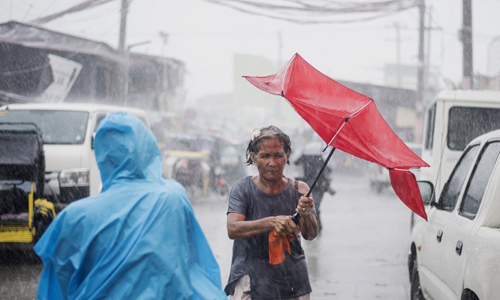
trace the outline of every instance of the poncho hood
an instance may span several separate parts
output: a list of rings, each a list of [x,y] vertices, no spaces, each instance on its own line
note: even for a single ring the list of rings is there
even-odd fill
[[[103,191],[105,191],[114,183],[121,180],[145,180],[160,183],[163,181],[161,176],[162,170],[161,158],[156,139],[149,131],[142,121],[125,113],[120,112],[111,115],[103,120],[96,134],[94,142],[97,162],[101,175],[103,186]]]

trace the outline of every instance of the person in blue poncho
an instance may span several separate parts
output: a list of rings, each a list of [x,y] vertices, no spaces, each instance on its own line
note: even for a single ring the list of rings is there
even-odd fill
[[[42,260],[44,265],[39,284],[37,299],[57,300],[64,299],[227,299],[221,287],[219,268],[205,237],[198,223],[183,187],[173,180],[164,180],[161,176],[161,156],[154,136],[139,119],[129,114],[120,112],[112,114],[103,120],[95,137],[95,151],[103,185],[102,193],[73,203],[63,210],[52,223],[36,245],[35,250]]]

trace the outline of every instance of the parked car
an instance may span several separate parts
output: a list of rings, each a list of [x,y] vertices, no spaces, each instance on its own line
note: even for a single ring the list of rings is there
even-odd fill
[[[13,104],[0,107],[0,122],[32,122],[41,130],[46,163],[45,168],[45,178],[47,182],[43,196],[55,203],[58,212],[71,202],[85,197],[97,194],[101,191],[102,185],[95,157],[93,145],[93,137],[100,123],[108,114],[119,111],[124,111],[136,115],[150,128],[146,111],[136,108],[86,103],[32,103],[28,104]]]
[[[387,188],[391,186],[390,176],[389,175],[389,171],[385,168],[379,165],[374,163],[370,163],[368,170],[370,189],[374,191],[379,194]],[[417,143],[406,143],[407,146],[416,154],[420,157],[422,152],[422,145]]]
[[[411,232],[411,242],[408,260],[408,267],[411,284],[411,299],[473,300],[478,299],[500,299],[500,162],[498,158],[500,153],[500,129],[478,137],[468,144],[445,184],[440,195],[436,199],[434,186],[431,181],[419,181],[420,190],[426,207],[428,221],[418,218],[415,222]]]

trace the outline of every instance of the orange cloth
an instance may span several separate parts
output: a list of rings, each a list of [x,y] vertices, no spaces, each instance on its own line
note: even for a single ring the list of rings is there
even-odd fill
[[[297,230],[295,234],[296,235],[290,234],[284,237],[278,234],[275,230],[271,230],[269,234],[269,263],[273,265],[281,264],[285,259],[285,250],[291,255],[290,243],[295,237],[298,232]]]

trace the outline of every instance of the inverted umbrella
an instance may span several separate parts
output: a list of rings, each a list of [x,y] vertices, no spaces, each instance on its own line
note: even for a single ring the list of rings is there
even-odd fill
[[[276,74],[262,77],[254,76],[244,76],[247,80],[258,88],[271,94],[280,95],[286,99],[296,111],[328,145],[333,148],[321,172],[336,148],[355,156],[380,165],[389,169],[392,187],[402,202],[422,218],[427,219],[424,207],[415,177],[408,169],[418,167],[428,167],[427,163],[420,159],[392,130],[385,121],[377,109],[373,99],[352,90],[342,85],[318,71],[303,59],[299,54],[295,54],[289,62]]]

